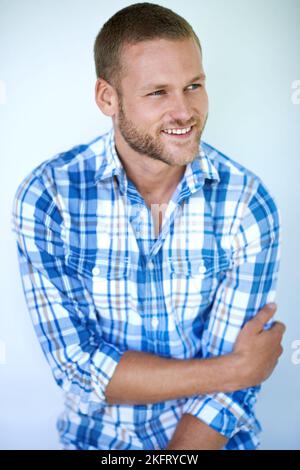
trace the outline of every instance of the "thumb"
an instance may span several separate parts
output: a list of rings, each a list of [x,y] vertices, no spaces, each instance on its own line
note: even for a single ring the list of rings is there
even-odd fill
[[[261,309],[258,312],[254,317],[254,318],[249,321],[249,327],[251,323],[251,330],[254,332],[258,333],[262,331],[263,331],[265,325],[274,315],[277,309],[277,305],[274,303],[270,303],[268,304],[267,304]]]

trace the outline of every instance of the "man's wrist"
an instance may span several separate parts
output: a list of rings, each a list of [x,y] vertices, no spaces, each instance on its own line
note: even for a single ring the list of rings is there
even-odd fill
[[[245,372],[243,369],[242,361],[240,356],[234,353],[231,353],[226,355],[205,359],[200,359],[199,362],[198,378],[199,394],[219,393],[217,392],[229,393],[240,389],[245,388]]]

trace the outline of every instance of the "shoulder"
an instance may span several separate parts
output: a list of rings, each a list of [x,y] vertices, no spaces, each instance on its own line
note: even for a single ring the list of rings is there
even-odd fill
[[[85,144],[77,145],[65,151],[63,151],[44,161],[30,172],[19,184],[15,193],[14,202],[21,202],[25,200],[28,202],[35,200],[43,194],[52,198],[57,193],[57,186],[69,185],[73,182],[82,182],[82,179],[92,178],[97,167],[97,159],[102,158],[105,153],[105,149],[107,133],[96,138]]]
[[[216,226],[221,228],[224,246],[232,246],[233,242],[240,247],[245,246],[257,246],[261,247],[265,246],[278,245],[281,239],[281,213],[275,197],[272,192],[261,178],[248,168],[206,143],[202,143],[203,150],[214,166],[218,173],[219,181],[214,187],[211,197],[214,202],[212,205],[214,218],[217,220]]]
[[[98,159],[102,159],[105,152],[107,133],[96,138],[85,144],[77,145],[67,150],[57,154],[43,162],[31,171],[19,184],[14,194],[12,211],[13,221],[31,219],[38,217],[45,220],[48,215],[54,220],[61,220],[60,200],[62,195],[69,197],[70,189],[73,184],[81,185],[83,181],[87,183],[91,180],[92,182],[97,167],[99,163]]]
[[[273,213],[277,218],[279,210],[276,197],[263,180],[254,172],[248,168],[204,141],[201,146],[216,169],[218,173],[220,180],[216,188],[226,194],[226,199],[231,205],[240,204],[248,209],[256,212],[258,217],[268,216]]]

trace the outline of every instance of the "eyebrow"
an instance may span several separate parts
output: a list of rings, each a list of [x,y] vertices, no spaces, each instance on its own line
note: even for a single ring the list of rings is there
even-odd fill
[[[145,84],[142,88],[141,86],[141,91],[145,91],[149,89],[158,89],[165,88],[169,87],[169,84],[160,84],[150,83],[146,85]],[[206,75],[202,73],[191,79],[188,83],[191,83],[201,79],[204,80],[206,77]]]

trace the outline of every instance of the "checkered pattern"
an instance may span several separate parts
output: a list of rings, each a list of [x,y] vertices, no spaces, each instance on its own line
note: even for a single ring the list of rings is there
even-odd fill
[[[279,263],[280,241],[280,224],[278,210],[273,198],[261,180],[253,173],[204,142],[200,144],[198,157],[189,164],[165,211],[161,233],[157,236],[153,215],[132,181],[127,177],[115,148],[113,129],[88,144],[76,147],[41,164],[20,184],[14,200],[13,225],[16,233],[22,280],[27,303],[37,336],[56,382],[64,390],[65,408],[56,423],[62,448],[91,449],[165,449],[183,413],[191,413],[230,439],[224,449],[254,449],[259,445],[258,435],[261,429],[253,411],[259,386],[226,394],[200,395],[146,405],[109,405],[105,400],[105,390],[125,350],[139,350],[166,357],[185,359],[217,356],[230,353],[241,328],[267,302],[274,301]]]

